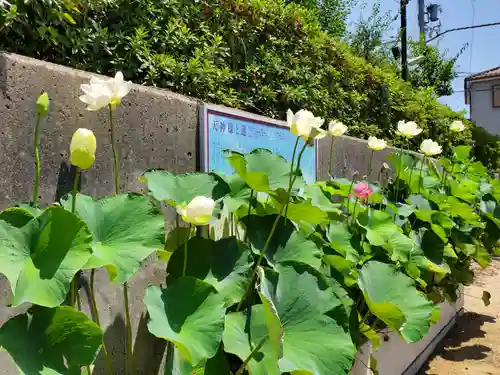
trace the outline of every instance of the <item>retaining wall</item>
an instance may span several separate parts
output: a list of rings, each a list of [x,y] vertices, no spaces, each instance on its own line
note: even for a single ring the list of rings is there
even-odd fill
[[[79,127],[91,128],[97,137],[98,146],[95,165],[82,175],[82,192],[97,197],[114,193],[112,156],[107,121],[107,111],[89,112],[79,100],[80,84],[87,82],[92,74],[13,54],[0,53],[0,209],[5,209],[12,201],[30,201],[34,177],[34,163],[32,153],[32,133],[35,116],[35,101],[42,90],[47,91],[51,100],[49,116],[41,131],[40,144],[41,169],[40,198],[41,203],[50,203],[71,189],[73,172],[67,163],[69,142],[74,131]],[[120,157],[120,183],[122,191],[139,191],[145,186],[136,179],[147,168],[162,168],[178,173],[196,171],[197,125],[200,101],[163,90],[135,85],[115,112],[117,146]],[[130,286],[132,324],[135,337],[136,375],[162,374],[162,360],[165,349],[165,342],[148,335],[143,300],[145,288],[152,283],[158,285],[165,280],[164,267],[150,261],[131,279]],[[97,302],[101,310],[101,322],[105,328],[105,337],[116,374],[124,374],[124,329],[122,289],[108,283],[105,270],[97,273]],[[333,170],[335,175],[351,176],[357,170],[361,176],[366,174],[371,153],[365,141],[349,137],[342,137],[334,139]],[[0,275],[0,324],[24,309],[12,309],[7,306],[11,297],[7,281]],[[330,139],[319,142],[317,178],[327,178],[329,169]],[[17,373],[6,353],[0,352],[0,375],[13,375]],[[391,148],[375,153],[372,174],[375,178]],[[104,373],[103,360],[99,358],[96,364],[95,375]],[[166,227],[171,226],[171,214],[167,214]],[[84,306],[88,309],[84,292]]]

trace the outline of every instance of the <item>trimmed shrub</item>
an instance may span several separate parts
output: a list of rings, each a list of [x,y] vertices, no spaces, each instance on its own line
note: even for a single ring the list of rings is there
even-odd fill
[[[7,18],[8,7],[1,11],[0,44],[1,49],[98,73],[111,74],[120,69],[133,82],[166,88],[207,101],[247,110],[276,118],[284,118],[287,109],[306,108],[323,117],[339,119],[350,127],[349,135],[365,138],[371,135],[391,139],[394,146],[403,146],[403,140],[395,135],[395,123],[403,119],[416,121],[424,130],[423,135],[442,143],[447,154],[455,144],[472,143],[471,130],[476,129],[471,123],[467,131],[450,138],[447,127],[455,119],[464,120],[463,116],[440,104],[431,89],[414,90],[393,73],[371,65],[353,54],[346,45],[321,30],[316,13],[299,5],[278,0],[134,0],[79,1],[35,0],[30,1],[16,0]],[[409,146],[417,150],[419,141]]]

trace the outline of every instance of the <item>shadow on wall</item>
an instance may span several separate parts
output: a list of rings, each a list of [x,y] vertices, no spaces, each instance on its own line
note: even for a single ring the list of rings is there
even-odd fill
[[[147,327],[148,316],[143,314],[140,319],[137,334],[133,351],[134,355],[134,366],[136,375],[155,375],[160,374],[161,363],[163,359],[167,343],[165,340],[159,339],[150,334]],[[118,314],[113,322],[106,330],[104,337],[114,374],[119,375],[124,375],[127,373],[124,368],[126,361],[125,354],[126,350],[125,337],[126,333],[124,320],[122,316]],[[108,373],[102,349],[93,365],[95,365],[93,375],[107,375]]]
[[[455,328],[450,331],[427,362],[422,368],[418,375],[426,375],[429,369],[429,363],[436,357],[440,357],[448,361],[459,362],[466,360],[481,360],[487,357],[492,349],[483,345],[462,345],[473,339],[485,337],[486,333],[481,327],[486,323],[496,323],[496,319],[492,316],[474,313],[475,312],[465,312],[462,316],[458,317]]]

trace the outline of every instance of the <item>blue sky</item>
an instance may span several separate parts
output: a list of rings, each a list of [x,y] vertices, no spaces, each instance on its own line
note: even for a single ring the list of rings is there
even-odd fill
[[[462,73],[453,83],[453,87],[456,92],[452,96],[440,98],[441,102],[447,104],[455,110],[468,109],[464,102],[463,81],[467,73],[475,73],[500,66],[500,26],[495,26],[484,28],[452,32],[443,36],[438,40],[432,43],[449,56],[455,56],[465,44],[469,44],[464,52],[457,61],[457,71]],[[441,31],[453,28],[493,22],[500,22],[500,0],[426,0],[426,4],[435,3],[441,5],[443,11],[440,15],[442,25]],[[410,38],[418,39],[418,0],[410,0],[408,6],[408,31]],[[373,0],[364,0],[366,7],[358,5],[350,15],[349,22],[355,22],[362,15],[368,17],[371,12]],[[381,0],[381,12],[392,11],[394,17],[399,10],[399,0]],[[399,18],[393,25],[394,29],[387,38],[397,35],[399,24]]]

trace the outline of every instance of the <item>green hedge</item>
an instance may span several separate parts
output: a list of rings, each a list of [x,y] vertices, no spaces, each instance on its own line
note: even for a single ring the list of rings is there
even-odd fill
[[[108,75],[120,70],[132,81],[166,88],[207,101],[243,109],[277,118],[283,118],[287,109],[306,108],[323,117],[340,119],[350,127],[349,135],[365,138],[371,135],[390,139],[395,146],[402,146],[402,140],[395,136],[395,124],[402,119],[415,120],[424,130],[423,137],[431,137],[442,144],[448,154],[454,144],[473,143],[470,126],[468,131],[450,138],[447,127],[453,119],[463,119],[462,115],[440,104],[431,89],[415,90],[392,73],[373,66],[353,54],[346,45],[321,31],[315,14],[299,5],[278,0],[201,0],[121,0],[64,2],[53,0],[13,1],[18,13],[12,12],[6,22],[5,9],[0,32],[0,48],[5,50]],[[483,163],[497,162],[498,151]]]

